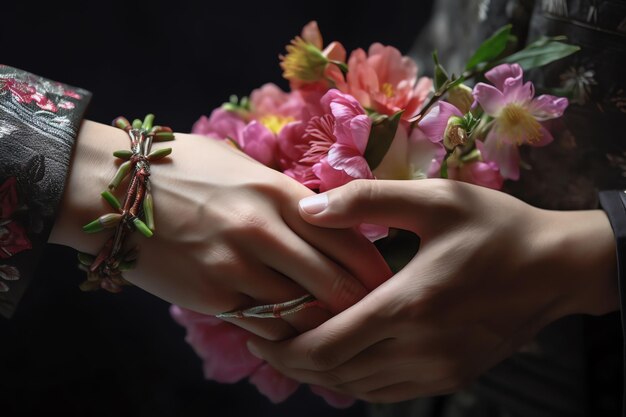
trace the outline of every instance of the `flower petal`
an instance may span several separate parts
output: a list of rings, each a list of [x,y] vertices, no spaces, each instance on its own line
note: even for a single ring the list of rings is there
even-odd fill
[[[249,377],[249,382],[256,386],[259,391],[274,403],[279,403],[285,400],[296,391],[300,384],[296,381],[285,376],[273,368],[269,364],[264,363]]]
[[[330,166],[338,170],[342,170],[347,174],[354,179],[370,179],[374,177],[364,157],[355,149],[349,146],[338,144],[334,144],[329,150],[327,159]]]
[[[433,142],[441,142],[449,119],[452,115],[462,117],[463,115],[458,108],[447,102],[443,101],[439,101],[437,105],[434,107],[419,121],[418,126],[421,131]]]
[[[517,64],[502,64],[485,73],[485,77],[494,84],[495,87],[501,91],[504,91],[506,82],[508,81],[510,87],[519,86],[522,84],[523,78],[523,69]]]
[[[493,86],[483,83],[479,83],[474,87],[473,94],[476,100],[487,114],[493,117],[497,117],[498,114],[508,101],[500,90]]]
[[[542,95],[532,100],[529,110],[538,121],[544,121],[555,118],[561,117],[569,104],[568,99],[563,97],[557,97],[550,95]]]
[[[492,130],[488,135],[484,143],[480,145],[479,149],[485,161],[494,161],[500,168],[500,172],[503,178],[507,179],[518,180],[519,178],[519,168],[520,160],[518,146],[502,138],[498,138],[495,130]],[[477,141],[477,147],[480,142]]]

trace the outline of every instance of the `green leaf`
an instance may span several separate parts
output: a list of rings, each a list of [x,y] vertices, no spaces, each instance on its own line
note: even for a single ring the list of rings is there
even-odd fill
[[[373,123],[368,140],[368,143],[365,151],[364,156],[371,170],[375,170],[382,161],[390,147],[395,136],[403,111],[400,111],[390,116],[379,118]]]
[[[493,35],[482,43],[471,58],[469,60],[466,66],[466,70],[471,70],[481,63],[488,62],[497,58],[504,51],[511,36],[512,25],[509,24],[501,28]]]
[[[449,76],[447,72],[444,67],[440,64],[437,51],[434,51],[432,57],[433,55],[433,59],[435,66],[434,76],[435,90],[437,91],[441,89],[449,80]]]
[[[497,63],[517,63],[525,70],[527,70],[545,65],[568,56],[580,50],[579,46],[568,44],[554,39],[562,39],[562,37],[556,38],[543,38],[529,45],[520,51],[504,58]]]

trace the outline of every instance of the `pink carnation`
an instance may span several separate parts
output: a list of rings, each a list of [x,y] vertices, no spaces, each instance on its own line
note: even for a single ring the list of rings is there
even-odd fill
[[[409,119],[414,116],[422,105],[432,89],[432,79],[425,77],[417,79],[418,68],[414,61],[408,57],[404,56],[395,48],[378,43],[374,43],[366,54],[363,49],[358,49],[352,52],[348,61],[347,84],[338,86],[340,89],[352,95],[366,108],[371,109],[379,113],[390,115],[403,110],[403,119]]]
[[[172,305],[170,312],[175,321],[187,330],[186,340],[203,361],[204,377],[208,379],[223,383],[233,383],[247,377],[250,383],[256,386],[259,391],[274,403],[278,403],[284,401],[296,391],[300,384],[296,381],[284,376],[262,360],[255,357],[248,351],[246,343],[250,336],[248,331],[214,317],[206,315]],[[334,393],[319,387],[311,387],[313,392],[323,397],[329,404],[338,408],[344,408],[354,403],[354,399],[349,397]]]

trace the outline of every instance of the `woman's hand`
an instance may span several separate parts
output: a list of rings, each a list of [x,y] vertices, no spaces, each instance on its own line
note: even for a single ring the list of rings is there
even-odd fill
[[[211,314],[263,304],[283,302],[311,292],[334,314],[353,304],[391,275],[388,268],[372,244],[352,230],[342,231],[319,228],[306,223],[298,213],[297,202],[313,192],[283,174],[265,167],[224,143],[196,135],[176,134],[176,141],[167,144],[173,148],[172,157],[152,165],[151,182],[155,205],[155,235],[149,239],[134,233],[131,240],[141,248],[137,267],[124,275],[132,283],[165,300],[205,314]],[[61,208],[50,241],[67,245],[88,253],[96,253],[104,241],[104,233],[87,236],[80,227],[112,209],[98,195],[104,190],[117,169],[111,152],[129,147],[128,136],[123,130],[92,122],[84,122],[80,132]],[[331,313],[322,309],[308,309],[283,320],[233,320],[238,324],[264,337],[276,340],[313,327],[329,317]]]
[[[603,314],[618,309],[615,249],[613,234],[606,215],[601,211],[556,212],[537,209],[501,192],[449,180],[420,180],[416,181],[358,181],[301,202],[302,216],[312,224],[327,227],[349,227],[363,222],[380,224],[412,231],[422,238],[420,251],[405,268],[355,305],[314,329],[290,340],[274,343],[254,338],[249,345],[251,351],[259,355],[284,374],[300,381],[320,385],[373,402],[393,402],[426,395],[436,395],[456,390],[517,350],[547,324],[563,316],[575,313]]]

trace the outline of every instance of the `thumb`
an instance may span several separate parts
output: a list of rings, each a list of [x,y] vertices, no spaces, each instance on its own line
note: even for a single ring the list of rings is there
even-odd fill
[[[398,228],[418,232],[420,218],[428,219],[435,212],[432,201],[438,201],[430,196],[428,191],[432,189],[428,180],[401,181],[383,180],[356,180],[347,184],[329,191],[302,199],[299,204],[300,214],[305,221],[317,226],[335,228],[346,228],[368,223]]]

